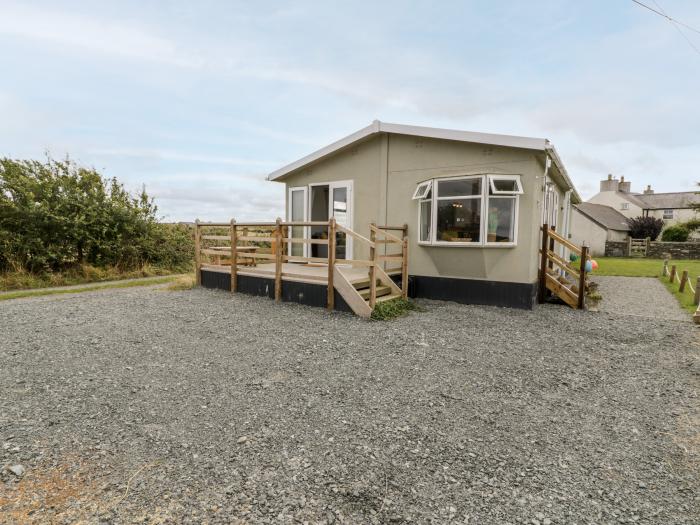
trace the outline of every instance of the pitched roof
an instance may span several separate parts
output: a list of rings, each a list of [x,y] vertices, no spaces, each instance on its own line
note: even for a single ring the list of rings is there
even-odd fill
[[[645,209],[662,209],[689,208],[693,205],[700,205],[700,196],[695,192],[673,192],[669,193],[639,194],[634,194],[638,200],[642,201]]]
[[[622,231],[629,231],[629,226],[626,217],[616,210],[609,206],[586,202],[582,202],[574,206],[584,215],[606,229]]]
[[[368,137],[381,133],[389,133],[456,141],[485,144],[541,151],[549,153],[568,185],[573,191],[573,202],[580,202],[580,197],[574,186],[555,149],[548,139],[476,132],[388,123],[375,120],[370,125],[355,132],[275,171],[267,175],[267,180],[280,180],[291,173]]]

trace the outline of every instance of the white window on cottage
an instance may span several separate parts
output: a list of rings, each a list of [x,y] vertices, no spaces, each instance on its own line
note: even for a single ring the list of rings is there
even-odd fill
[[[523,193],[519,175],[489,175],[488,177],[491,193],[495,195],[514,195]]]
[[[426,199],[430,193],[432,185],[432,180],[428,180],[418,184],[414,192],[413,196],[413,200],[419,200]]]
[[[482,197],[483,176],[437,180],[435,230],[435,243],[480,243],[482,238],[481,233]]]
[[[425,189],[425,182],[419,184],[414,193],[414,199],[419,200],[419,243],[445,246],[514,245],[517,237],[517,214],[519,195],[523,193],[520,175],[477,175],[469,176],[434,179],[431,186]]]
[[[672,209],[664,209],[663,212],[663,219],[667,220],[675,218],[674,217],[674,210]]]
[[[624,202],[620,204],[620,209],[623,210],[628,210],[629,208],[629,203]]]

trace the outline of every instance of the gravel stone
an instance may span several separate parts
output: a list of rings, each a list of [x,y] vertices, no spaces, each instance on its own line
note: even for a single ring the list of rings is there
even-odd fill
[[[657,281],[602,278],[601,313],[579,312],[562,306],[544,305],[528,311],[421,300],[424,311],[390,322],[367,322],[350,315],[215,290],[171,291],[137,288],[5,301],[0,306],[0,465],[23,465],[27,470],[20,479],[3,469],[0,481],[0,512],[7,523],[363,523],[622,523],[698,523],[700,477],[698,443],[700,372],[697,329]]]
[[[13,474],[18,477],[22,477],[26,471],[25,467],[19,464],[15,465],[14,465],[7,467],[7,470]]]

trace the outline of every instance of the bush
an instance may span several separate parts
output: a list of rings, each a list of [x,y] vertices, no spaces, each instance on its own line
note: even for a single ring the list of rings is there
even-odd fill
[[[687,242],[690,232],[685,226],[678,224],[679,225],[670,226],[663,231],[662,235],[661,240],[665,242]]]
[[[0,159],[0,271],[27,271],[32,273],[61,272],[77,267],[112,268],[127,271],[150,265],[178,269],[189,265],[193,257],[193,242],[189,227],[162,224],[157,221],[157,209],[145,191],[134,197],[117,180],[103,178],[96,170],[80,166],[70,160],[58,161],[49,158],[44,162],[5,159]]]
[[[398,297],[394,299],[377,303],[374,308],[371,314],[371,319],[380,321],[389,320],[402,316],[411,311],[420,310],[419,306],[412,301]]]
[[[653,241],[657,239],[664,226],[664,223],[662,219],[651,217],[643,217],[642,216],[626,220],[630,228],[630,237],[637,239],[644,239],[648,237]]]

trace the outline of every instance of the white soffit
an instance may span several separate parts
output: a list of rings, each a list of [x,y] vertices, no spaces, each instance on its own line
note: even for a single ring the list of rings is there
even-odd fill
[[[269,174],[266,179],[273,181],[282,179],[287,175],[368,137],[380,133],[389,133],[413,136],[500,146],[542,151],[551,155],[555,164],[574,192],[575,200],[580,202],[580,198],[575,190],[561,161],[555,149],[547,139],[507,135],[484,133],[447,129],[389,123],[382,122],[375,120],[370,125],[355,132]]]

